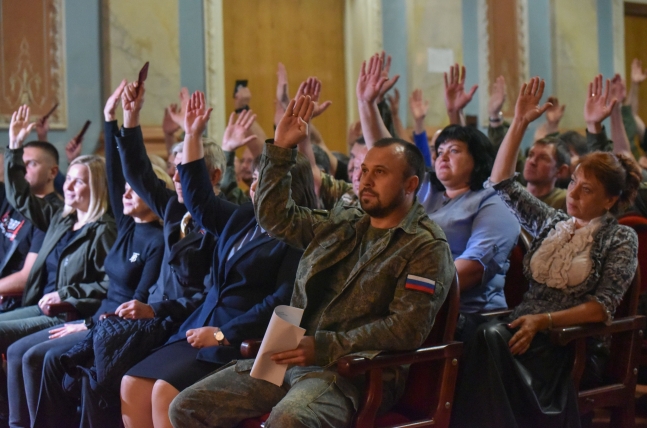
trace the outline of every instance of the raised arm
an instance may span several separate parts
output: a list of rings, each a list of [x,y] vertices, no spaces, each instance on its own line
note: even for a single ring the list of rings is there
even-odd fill
[[[23,143],[36,124],[29,122],[30,108],[26,105],[22,105],[17,111],[13,113],[9,129],[9,146],[4,155],[4,178],[7,201],[38,228],[43,231],[47,231],[52,217],[59,209],[32,193],[29,184],[25,178],[26,174],[26,169],[23,159]]]
[[[377,104],[378,99],[384,86],[393,86],[399,77],[397,75],[390,79],[382,75],[383,64],[384,58],[377,54],[371,57],[368,63],[363,62],[356,87],[356,91],[362,131],[368,148],[372,148],[373,143],[383,138],[387,138],[391,137],[381,117]]]
[[[123,202],[122,197],[124,192],[126,180],[125,180],[115,138],[119,131],[115,113],[123,92],[127,83],[125,78],[107,100],[104,109],[104,133],[105,155],[109,199],[113,214],[119,230],[122,227],[124,218],[123,211]]]
[[[610,119],[611,121],[611,138],[613,145],[613,153],[618,154],[623,154],[633,159],[633,155],[628,137],[625,128],[621,110],[621,101],[625,98],[626,88],[624,83],[620,75],[616,74],[611,81],[609,92],[609,98],[615,103],[611,111]]]
[[[456,124],[461,125],[461,114],[465,106],[471,101],[474,94],[478,88],[478,85],[475,85],[471,88],[469,93],[465,92],[465,86],[466,70],[465,66],[460,67],[457,63],[450,68],[449,74],[446,72],[444,73],[445,103],[450,122],[450,124]]]
[[[564,114],[566,105],[560,105],[557,97],[549,97],[547,101],[553,105],[546,111],[546,120],[543,124],[536,128],[534,139],[535,141],[550,135],[559,133],[559,124]]]
[[[428,101],[423,99],[421,89],[415,89],[409,99],[409,103],[414,122],[414,143],[421,151],[425,160],[425,165],[431,167],[432,163],[432,159],[425,129],[424,121],[427,114],[429,105]]]
[[[296,153],[293,149],[308,135],[308,122],[311,118],[314,105],[307,95],[300,98],[296,103],[293,99],[288,106],[285,114],[276,130],[274,144],[266,144],[259,171],[258,185],[256,191],[255,212],[259,224],[272,235],[286,242],[296,248],[305,249],[314,236],[314,230],[319,222],[325,221],[328,217],[327,212],[297,206],[291,196],[291,175],[289,171],[296,161]]]
[[[400,98],[400,94],[397,88],[395,88],[393,96],[388,95],[386,96],[392,116],[395,132],[399,138],[410,142],[411,136],[407,132],[404,126],[399,114]]]
[[[146,90],[144,85],[136,92],[137,81],[126,86],[122,94],[122,105],[124,112],[124,123],[120,135],[116,136],[117,143],[121,159],[124,177],[131,187],[144,201],[159,218],[164,219],[166,205],[176,193],[166,188],[165,184],[157,178],[147,155],[139,122],[139,112],[143,105]]]
[[[185,137],[183,145],[183,163],[178,166],[184,198],[184,202],[195,221],[214,235],[219,236],[233,212],[237,210],[237,205],[215,196],[204,161],[204,152],[202,140],[202,136],[210,116],[212,109],[206,107],[204,93],[198,91],[192,94],[185,115],[184,125],[185,131]],[[253,123],[255,116],[247,112],[242,112],[237,121],[233,124],[233,117],[230,117],[230,123],[226,130],[223,139],[223,145],[231,147],[239,145],[249,127]],[[255,138],[253,135],[246,138]]]
[[[606,90],[604,87],[602,75],[597,75],[589,85],[588,92],[588,96],[584,108],[584,117],[587,127],[587,131],[592,134],[599,134],[603,131],[602,121],[610,116],[611,112],[617,101],[618,100],[609,100],[610,80],[606,80]]]

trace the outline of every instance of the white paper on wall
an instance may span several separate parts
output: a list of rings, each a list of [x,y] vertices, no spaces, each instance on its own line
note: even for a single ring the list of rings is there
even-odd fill
[[[441,73],[449,71],[450,66],[454,65],[454,52],[450,49],[428,48],[428,72],[433,73]]]

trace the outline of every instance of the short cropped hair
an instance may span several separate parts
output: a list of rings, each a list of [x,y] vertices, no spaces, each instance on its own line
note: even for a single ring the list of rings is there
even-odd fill
[[[423,156],[420,150],[413,144],[398,138],[384,138],[375,142],[372,146],[378,148],[387,147],[396,144],[404,148],[404,155],[407,163],[407,167],[405,170],[405,180],[415,175],[419,178],[418,185],[414,192],[414,196],[416,195],[422,184],[425,172],[425,165]]]
[[[211,171],[218,169],[224,174],[226,167],[226,159],[221,147],[213,140],[208,138],[202,138],[204,153],[204,158],[207,169]],[[172,153],[175,155],[179,154],[183,152],[183,143],[178,143],[172,147]]]
[[[31,141],[23,145],[23,149],[24,148],[30,147],[39,149],[43,151],[47,154],[54,160],[56,165],[59,165],[59,155],[58,151],[54,145],[48,142],[44,141],[38,141],[34,140],[36,141]]]
[[[561,134],[557,137],[565,144],[566,148],[570,151],[571,149],[580,157],[586,155],[590,151],[586,141],[586,138],[580,134],[576,131],[568,131]]]
[[[564,165],[569,165],[570,167],[571,159],[570,154],[568,149],[561,139],[557,137],[544,137],[534,142],[533,145],[538,145],[547,146],[552,145],[554,148],[554,154],[553,156],[556,162],[557,169]]]

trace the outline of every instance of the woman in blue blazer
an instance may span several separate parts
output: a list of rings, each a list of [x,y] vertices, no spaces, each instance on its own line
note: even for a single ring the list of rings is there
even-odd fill
[[[262,337],[275,307],[282,304],[289,304],[301,252],[268,235],[257,223],[252,203],[235,205],[213,195],[203,157],[201,138],[210,112],[204,109],[204,94],[197,93],[193,96],[185,117],[185,135],[182,164],[178,166],[185,203],[194,221],[219,239],[213,258],[212,285],[204,303],[183,323],[178,332],[169,339],[165,345],[132,368],[122,380],[121,394],[123,419],[126,427],[153,426],[169,426],[168,405],[179,392],[238,356],[240,343],[247,338]],[[316,208],[312,171],[309,163],[303,156],[291,171],[293,178],[292,192],[298,204]],[[225,138],[232,134],[242,136],[254,119],[249,111],[240,116],[235,124],[229,123],[237,132],[225,132]],[[252,199],[256,183],[249,188]]]

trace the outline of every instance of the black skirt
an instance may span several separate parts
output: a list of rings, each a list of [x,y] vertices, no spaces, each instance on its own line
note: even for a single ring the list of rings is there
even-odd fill
[[[577,404],[577,397],[571,377],[573,354],[571,348],[553,345],[546,334],[541,332],[536,334],[529,349],[523,354],[514,356],[510,353],[508,342],[516,331],[507,327],[508,319],[496,319],[481,325],[470,342],[466,344],[465,352],[462,358],[451,422],[453,428],[504,427],[581,427]]]
[[[196,360],[199,349],[191,346],[186,340],[176,342],[165,345],[131,368],[125,375],[146,378],[163,380],[175,387],[178,391],[182,391],[204,377],[210,374],[222,365],[214,363]]]

